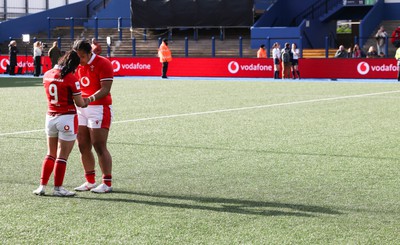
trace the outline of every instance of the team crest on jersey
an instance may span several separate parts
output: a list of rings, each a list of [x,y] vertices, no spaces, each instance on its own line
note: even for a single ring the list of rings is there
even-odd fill
[[[95,66],[93,65],[91,65],[90,68],[93,73],[93,71]]]
[[[69,125],[65,125],[64,128],[65,131],[69,131],[70,129]]]
[[[96,124],[98,125],[99,124],[99,120],[96,120]]]

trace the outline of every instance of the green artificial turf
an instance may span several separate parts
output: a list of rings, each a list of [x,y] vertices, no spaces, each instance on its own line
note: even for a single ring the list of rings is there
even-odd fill
[[[46,152],[46,138],[43,130],[46,110],[45,94],[40,79],[16,78],[0,78],[1,107],[0,114],[0,244],[400,244],[399,146],[400,130],[399,116],[400,89],[397,83],[303,81],[298,82],[250,80],[186,79],[116,78],[112,87],[114,119],[110,134],[108,147],[113,157],[113,193],[102,195],[90,193],[79,193],[73,198],[51,197],[51,186],[47,186],[47,195],[41,197],[31,194],[40,181],[41,164]],[[76,145],[68,161],[64,186],[71,190],[85,181]],[[101,172],[97,165],[97,181],[101,182]]]

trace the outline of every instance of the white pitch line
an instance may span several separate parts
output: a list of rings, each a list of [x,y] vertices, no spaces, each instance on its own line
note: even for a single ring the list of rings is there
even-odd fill
[[[391,91],[375,93],[355,95],[335,97],[329,98],[318,99],[299,101],[281,103],[265,105],[253,106],[236,108],[216,110],[210,111],[198,112],[178,114],[144,118],[125,120],[114,122],[112,123],[120,123],[135,122],[153,120],[174,118],[188,116],[192,116],[209,114],[220,113],[237,111],[248,110],[266,108],[276,107],[289,105],[293,105],[309,103],[327,101],[340,100],[345,99],[365,97],[379,95],[396,93],[400,93],[400,89],[396,91]]]
[[[1,133],[0,136],[16,135],[21,134],[25,134],[37,132],[43,132],[46,130],[42,129],[37,129],[39,130],[22,131],[7,133]]]
[[[354,95],[334,97],[328,98],[317,99],[298,101],[281,103],[265,105],[254,106],[226,109],[198,112],[169,115],[134,119],[118,121],[113,122],[113,124],[125,123],[132,122],[137,122],[154,120],[163,119],[177,118],[178,117],[193,116],[210,114],[221,113],[239,111],[257,109],[276,107],[282,106],[303,104],[310,103],[318,102],[339,100],[355,98],[359,98],[371,96],[399,93],[400,90],[390,91],[374,93]],[[44,129],[39,129],[37,130],[23,131],[7,133],[0,133],[0,136],[16,135],[21,134],[25,134],[37,132],[44,131]]]

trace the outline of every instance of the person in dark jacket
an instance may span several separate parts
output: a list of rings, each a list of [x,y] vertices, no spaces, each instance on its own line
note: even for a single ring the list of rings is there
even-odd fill
[[[52,69],[58,63],[58,59],[62,56],[61,50],[58,48],[58,44],[56,40],[55,42],[54,40],[53,45],[49,50],[48,53],[49,58],[50,57],[52,65]]]
[[[9,68],[9,75],[15,75],[15,68],[17,65],[17,55],[19,51],[18,52],[17,44],[15,40],[12,40],[9,45],[9,63],[10,61]]]

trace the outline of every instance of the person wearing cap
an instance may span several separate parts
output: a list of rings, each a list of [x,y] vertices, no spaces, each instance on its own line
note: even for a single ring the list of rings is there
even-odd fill
[[[168,65],[172,60],[172,55],[170,50],[168,47],[168,40],[165,38],[164,38],[158,50],[158,55],[162,64],[162,78],[166,79],[167,78]]]
[[[266,49],[265,51],[265,46],[266,45],[262,44],[257,52],[257,58],[267,58]]]

